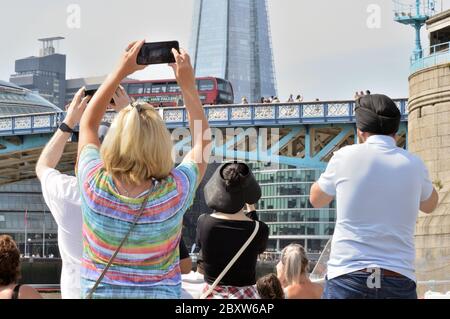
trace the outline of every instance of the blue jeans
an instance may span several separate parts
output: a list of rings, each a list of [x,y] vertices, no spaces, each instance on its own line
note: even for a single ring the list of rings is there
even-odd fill
[[[379,288],[370,288],[367,282],[370,274],[362,271],[359,271],[340,276],[326,281],[325,288],[321,299],[417,299],[416,284],[414,281],[406,277],[389,277],[381,275]]]

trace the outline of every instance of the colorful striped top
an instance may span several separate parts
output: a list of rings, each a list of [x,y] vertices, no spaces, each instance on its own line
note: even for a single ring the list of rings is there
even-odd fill
[[[181,277],[179,265],[179,244],[181,233],[183,215],[192,204],[199,176],[198,167],[194,162],[185,161],[171,172],[165,180],[156,183],[152,189],[143,214],[94,294],[93,298],[129,298],[176,299],[181,297]],[[79,158],[77,175],[82,199],[83,223],[83,254],[81,274],[81,283],[82,297],[85,298],[93,286],[111,257],[132,225],[135,215],[139,213],[140,208],[147,192],[142,194],[139,198],[128,198],[119,194],[111,176],[106,172],[97,147],[93,145],[88,145],[83,148]]]

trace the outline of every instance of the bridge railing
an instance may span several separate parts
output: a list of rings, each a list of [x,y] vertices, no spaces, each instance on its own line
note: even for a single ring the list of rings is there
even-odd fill
[[[61,112],[49,112],[51,113],[28,114],[24,114],[12,116],[0,116],[0,136],[23,135],[46,133],[52,132],[56,130],[60,122],[64,119],[65,113]]]
[[[446,42],[423,49],[418,58],[415,54],[411,56],[410,60],[411,64],[411,73],[414,73],[420,70],[432,67],[441,64],[450,63],[450,42]]]
[[[291,103],[222,105],[210,106],[205,106],[205,112],[211,127],[244,127],[249,126],[311,124],[340,123],[350,123],[355,122],[355,101],[330,101],[326,102],[313,102]],[[66,114],[62,113],[47,113],[11,116],[0,116],[0,136],[23,135],[54,132]],[[185,107],[161,108],[159,112],[169,128],[184,127],[188,126],[188,115]],[[402,120],[406,122],[408,113],[407,99],[394,99],[402,115]],[[111,122],[115,116],[115,112],[108,112],[105,116],[105,121]]]
[[[329,102],[282,103],[270,104],[247,104],[216,106],[209,106],[205,107],[205,111],[211,126],[216,127],[241,126],[270,125],[314,124],[329,123],[347,123],[355,122],[355,101],[331,101]],[[164,108],[159,111],[168,127],[173,127],[188,126],[188,121],[187,112],[185,108]],[[407,120],[408,111],[407,104],[407,99],[394,99],[401,113],[403,122]]]

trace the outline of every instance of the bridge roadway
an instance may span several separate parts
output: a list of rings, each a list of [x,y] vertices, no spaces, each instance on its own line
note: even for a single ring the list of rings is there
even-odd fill
[[[213,131],[214,140],[213,153],[217,158],[222,158],[274,163],[301,168],[314,168],[323,169],[335,151],[342,147],[356,142],[355,113],[354,115],[355,100],[350,101],[336,101],[291,103],[206,106],[205,111]],[[0,185],[35,177],[34,168],[40,153],[65,116],[64,112],[35,114],[0,117]],[[191,139],[188,130],[188,116],[185,108],[163,108],[158,110],[173,134],[176,151],[179,155],[190,149]],[[408,114],[407,99],[396,99],[395,101],[402,115],[402,123],[397,139],[399,147],[407,147],[407,122]],[[67,146],[59,168],[62,172],[72,172],[76,156],[76,135]],[[108,112],[105,116],[105,121],[112,122],[115,112]]]

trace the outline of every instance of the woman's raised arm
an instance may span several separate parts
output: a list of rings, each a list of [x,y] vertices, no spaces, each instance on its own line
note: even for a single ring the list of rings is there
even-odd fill
[[[79,156],[83,147],[89,144],[100,146],[100,142],[98,136],[98,128],[109,104],[115,92],[124,78],[133,73],[146,67],[147,66],[137,65],[137,56],[141,48],[145,41],[143,40],[138,42],[134,42],[129,45],[126,51],[123,55],[118,66],[108,77],[98,90],[90,102],[80,122],[80,130],[78,148],[78,154]]]
[[[175,48],[172,51],[175,57],[176,63],[171,65],[174,70],[175,76],[182,91],[186,109],[189,115],[189,125],[193,141],[192,150],[186,155],[185,159],[194,161],[198,165],[199,171],[199,182],[202,180],[207,168],[211,152],[211,131],[197,90],[195,84],[195,78],[189,55],[182,49],[178,52]]]

